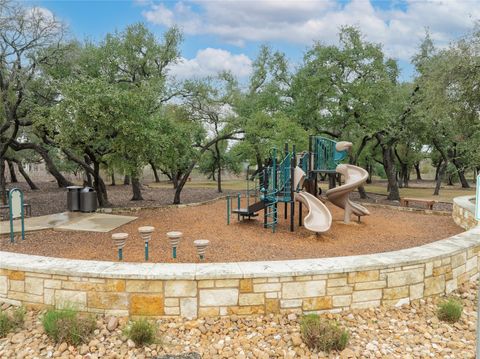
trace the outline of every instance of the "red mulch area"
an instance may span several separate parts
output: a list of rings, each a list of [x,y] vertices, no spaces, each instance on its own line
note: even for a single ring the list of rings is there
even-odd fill
[[[263,212],[255,219],[238,222],[232,214],[230,226],[226,224],[226,200],[220,200],[213,203],[194,207],[151,209],[139,211],[137,220],[119,228],[114,232],[128,232],[130,236],[124,249],[124,260],[131,262],[142,262],[144,258],[144,244],[137,232],[138,226],[153,225],[155,230],[150,246],[150,262],[199,262],[193,242],[197,239],[210,239],[206,262],[250,261],[255,260],[276,260],[343,256],[390,251],[417,246],[448,237],[459,233],[463,230],[455,225],[451,217],[370,207],[371,216],[363,217],[361,223],[352,222],[349,226],[342,222],[343,210],[327,204],[332,213],[334,222],[330,231],[322,235],[318,236],[302,227],[298,228],[298,210],[295,219],[295,232],[289,232],[289,222],[283,219],[284,204],[279,204],[279,215],[280,221],[276,233],[263,228]],[[7,237],[0,238],[0,250],[67,258],[115,261],[117,253],[111,238],[111,233],[59,232],[51,230],[27,234],[26,241],[10,244]],[[178,258],[172,261],[166,232],[175,230],[183,232],[184,236],[178,250]],[[303,215],[307,214],[304,208]]]

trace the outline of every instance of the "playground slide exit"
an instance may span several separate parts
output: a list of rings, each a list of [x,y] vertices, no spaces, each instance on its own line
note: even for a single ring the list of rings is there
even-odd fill
[[[304,227],[308,230],[318,233],[326,232],[330,229],[332,222],[332,217],[330,212],[326,206],[316,197],[309,193],[304,191],[301,191],[295,194],[295,200],[304,204],[307,208],[309,212],[304,219]],[[306,174],[298,165],[295,169],[294,178],[294,188],[301,188]]]

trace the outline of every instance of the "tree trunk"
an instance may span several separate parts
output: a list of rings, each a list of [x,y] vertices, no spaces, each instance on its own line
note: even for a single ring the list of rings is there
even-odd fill
[[[91,174],[87,171],[85,171],[85,176],[86,180],[84,182],[84,186],[93,187],[93,183]]]
[[[19,161],[18,160],[17,165],[18,169],[21,174],[24,178],[25,180],[28,184],[31,190],[37,190],[39,189],[35,184],[30,178]]]
[[[152,169],[154,176],[156,184],[157,183],[161,182],[160,181],[160,180],[157,169],[156,168],[156,167],[153,162],[150,161],[149,163]]]
[[[436,166],[435,179],[436,182],[438,179],[439,174],[441,167],[443,163],[443,159],[440,159]]]
[[[462,188],[470,188],[470,186],[467,180],[465,175],[465,171],[462,169],[458,169],[457,167],[457,171]]]
[[[418,162],[414,164],[415,169],[416,173],[416,179],[417,181],[421,181],[422,179],[420,169],[420,163]]]
[[[115,172],[112,172],[111,175],[111,186],[116,186],[116,183]]]
[[[141,184],[139,179],[137,175],[132,175],[131,179],[133,196],[131,200],[134,201],[138,201],[143,200],[142,194],[141,191]]]
[[[100,164],[96,161],[92,161],[94,166],[94,171],[93,177],[94,181],[93,186],[95,188],[97,195],[98,203],[100,207],[107,207],[111,206],[111,204],[108,200],[108,196],[106,187],[104,182],[100,175]]]
[[[454,185],[453,180],[453,175],[451,174],[450,173],[447,177],[447,184],[448,186],[452,186]]]
[[[123,184],[126,185],[130,185],[130,177],[129,175],[125,175],[124,177],[124,181]]]
[[[358,191],[361,199],[367,199],[368,197],[368,196],[363,185],[362,185],[358,187]]]
[[[38,154],[39,153],[45,162],[47,169],[49,172],[56,180],[59,188],[62,188],[73,185],[73,183],[66,179],[61,173],[58,169],[49,155],[47,150],[46,150],[42,148],[39,148],[36,150]]]
[[[6,205],[7,201],[6,187],[5,170],[5,162],[2,157],[1,159],[0,157],[0,189],[1,201],[3,205]]]
[[[222,182],[221,175],[221,158],[220,151],[218,146],[218,142],[216,142],[214,146],[215,146],[215,160],[217,172],[216,181],[217,179],[217,191],[218,193],[222,193],[222,185],[221,180]]]
[[[10,182],[13,183],[18,183],[18,180],[16,175],[14,166],[12,161],[11,160],[7,160],[8,168],[9,168],[10,178]]]
[[[367,184],[371,184],[372,182],[372,177],[373,167],[369,162],[366,167],[367,167],[366,169],[368,173],[368,176],[366,182]]]
[[[400,200],[399,189],[397,180],[396,176],[396,172],[394,160],[394,152],[392,148],[386,145],[382,145],[382,149],[383,165],[387,176],[388,182],[389,193],[387,197],[388,200],[396,200],[396,201]]]
[[[446,170],[447,166],[447,162],[446,161],[442,161],[442,164],[439,169],[436,181],[436,184],[433,195],[439,195],[440,190],[442,181],[444,177]]]

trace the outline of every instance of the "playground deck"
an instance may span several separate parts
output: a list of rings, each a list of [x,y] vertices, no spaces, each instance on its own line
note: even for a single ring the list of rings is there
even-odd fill
[[[343,211],[330,204],[326,204],[333,215],[333,223],[330,231],[319,237],[301,227],[294,232],[289,232],[289,223],[283,219],[284,204],[279,205],[279,223],[276,233],[262,227],[263,220],[262,216],[240,222],[232,215],[231,224],[227,226],[225,213],[226,201],[222,200],[210,204],[193,207],[143,210],[135,214],[140,218],[118,228],[113,232],[128,232],[130,236],[124,249],[124,261],[141,262],[144,257],[144,243],[138,234],[138,226],[152,225],[156,228],[150,246],[150,262],[172,262],[166,232],[174,230],[182,231],[184,235],[179,247],[177,262],[198,262],[193,242],[197,239],[210,239],[206,257],[206,262],[224,262],[258,260],[275,260],[343,256],[389,251],[416,246],[448,237],[463,231],[453,223],[451,216],[443,216],[369,207],[373,215],[363,218],[361,223],[342,224]],[[27,233],[26,240],[10,244],[7,236],[0,237],[0,250],[59,257],[116,261],[117,254],[112,242],[111,233],[78,232],[61,232],[50,230]]]

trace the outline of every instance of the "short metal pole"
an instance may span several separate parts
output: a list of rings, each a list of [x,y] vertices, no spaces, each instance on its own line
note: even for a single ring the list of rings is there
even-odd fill
[[[299,227],[303,226],[302,225],[302,208],[303,206],[302,202],[299,202]]]
[[[177,248],[175,247],[173,247],[172,250],[172,255],[173,259],[176,259],[177,255],[177,250],[176,252]]]
[[[231,224],[230,223],[230,197],[231,196],[227,195],[227,225]]]
[[[149,246],[148,242],[145,242],[145,260],[148,261],[149,257]]]
[[[237,197],[237,207],[238,211],[237,220],[240,221],[240,214],[241,198],[241,194],[239,193]]]
[[[119,260],[123,260],[123,250],[124,249],[120,248],[118,250],[118,258]]]

